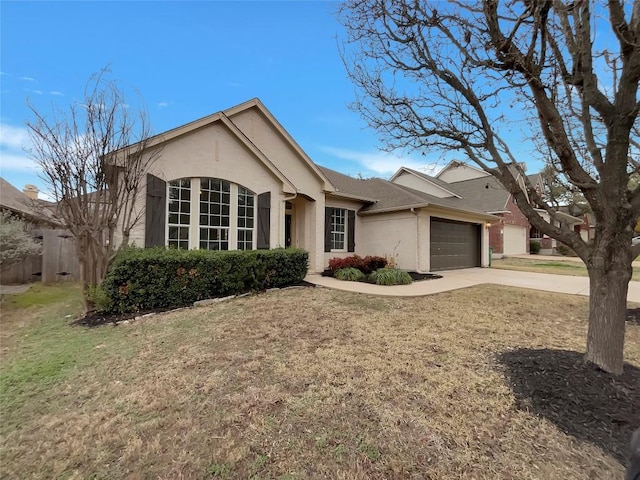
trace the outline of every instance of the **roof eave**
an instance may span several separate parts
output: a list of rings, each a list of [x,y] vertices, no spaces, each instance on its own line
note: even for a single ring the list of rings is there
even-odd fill
[[[430,207],[464,214],[487,220],[496,220],[500,218],[489,213],[477,212],[459,208],[451,207],[430,203],[422,203],[420,204],[416,204],[385,208],[386,209],[377,209],[373,211],[364,211],[358,212],[362,215],[372,215],[382,213],[390,213],[390,212],[407,210]]]
[[[381,209],[377,209],[373,211],[364,211],[358,212],[362,215],[372,215],[382,213],[386,213],[398,211],[409,210],[417,208],[424,208],[432,204],[426,203],[421,203],[419,204],[415,204],[398,206],[394,207],[389,207]]]
[[[250,108],[255,107],[268,119],[280,134],[301,157],[308,165],[318,178],[324,182],[324,190],[330,192],[335,191],[336,187],[329,179],[319,168],[274,116],[257,97],[236,106],[224,110],[224,114],[229,117],[241,112]]]

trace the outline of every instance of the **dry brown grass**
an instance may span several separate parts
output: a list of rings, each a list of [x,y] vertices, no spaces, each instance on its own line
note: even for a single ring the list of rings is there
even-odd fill
[[[588,276],[588,272],[585,266],[579,259],[575,260],[564,259],[561,257],[552,260],[548,259],[540,259],[533,255],[532,258],[506,257],[499,259],[493,259],[491,263],[493,268],[541,273],[577,276]],[[632,281],[640,281],[640,268],[633,266]]]
[[[343,479],[396,478],[447,479],[622,478],[625,435],[639,419],[632,417],[640,392],[632,386],[640,377],[640,326],[629,326],[626,346],[627,374],[616,382],[575,361],[570,351],[583,352],[586,333],[586,298],[495,286],[480,286],[422,298],[382,298],[316,288],[280,290],[201,308],[159,315],[125,326],[94,328],[62,327],[78,355],[77,362],[43,385],[25,381],[15,390],[17,367],[29,351],[24,327],[11,322],[11,313],[3,315],[3,327],[15,328],[23,341],[6,354],[1,368],[13,386],[5,390],[0,468],[3,478],[155,478],[166,479],[219,478],[320,478]],[[576,369],[595,383],[612,386],[618,396],[611,405],[590,390],[590,402],[600,401],[594,428],[572,431],[571,422],[553,415],[568,398],[549,398],[548,407],[526,388],[537,376],[536,363],[547,358],[549,371],[558,362],[569,376]],[[610,445],[594,432],[599,428],[609,428]],[[580,389],[569,402],[582,412]]]

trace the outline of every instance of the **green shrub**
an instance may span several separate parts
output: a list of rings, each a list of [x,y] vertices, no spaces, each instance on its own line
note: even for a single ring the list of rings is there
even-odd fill
[[[556,252],[559,254],[563,256],[570,256],[574,253],[573,252],[569,247],[563,244],[558,244],[556,248]]]
[[[540,243],[539,241],[531,240],[530,243],[530,254],[538,254],[540,250]]]
[[[148,249],[133,248],[122,251],[113,262],[102,285],[103,290],[111,300],[111,314],[189,305],[198,300],[233,295],[245,292],[284,287],[302,281],[307,272],[308,253],[298,249],[286,249],[247,251],[232,251],[182,250],[158,248]]]
[[[96,287],[90,287],[88,295],[88,299],[95,304],[97,312],[110,312],[113,307],[113,302],[110,296],[105,291],[100,285]]]
[[[334,274],[334,278],[345,281],[359,281],[363,280],[365,276],[363,272],[355,268],[351,267],[346,267],[348,268],[344,268],[337,270]]]
[[[412,283],[412,278],[406,271],[394,268],[382,268],[370,273],[369,279],[373,282],[379,285],[404,285]]]

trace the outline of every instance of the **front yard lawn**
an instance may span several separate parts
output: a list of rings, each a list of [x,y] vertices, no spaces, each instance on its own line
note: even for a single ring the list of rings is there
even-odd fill
[[[537,259],[534,254],[533,258],[506,257],[499,259],[492,259],[491,265],[493,268],[541,273],[581,276],[589,276],[584,263],[570,260],[564,260],[559,256],[557,260]],[[633,267],[632,281],[640,281],[640,268]]]
[[[51,302],[46,286],[2,302],[0,384],[1,415],[0,474],[3,478],[314,479],[419,478],[423,479],[622,478],[629,435],[640,420],[640,325],[627,325],[625,374],[615,380],[581,362],[586,336],[587,298],[496,286],[480,286],[421,298],[376,297],[318,288],[295,288],[244,297],[206,307],[161,314],[126,324],[90,328],[68,325],[79,308],[78,290],[64,288],[59,302]]]

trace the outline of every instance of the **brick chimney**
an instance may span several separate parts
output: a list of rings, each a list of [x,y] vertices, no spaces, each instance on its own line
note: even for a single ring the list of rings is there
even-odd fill
[[[39,191],[37,187],[34,185],[29,184],[24,186],[23,192],[27,197],[33,200],[37,200]]]

